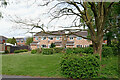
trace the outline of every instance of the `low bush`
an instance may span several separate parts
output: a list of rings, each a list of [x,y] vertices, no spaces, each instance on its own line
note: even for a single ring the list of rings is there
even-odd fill
[[[54,49],[52,48],[45,48],[47,49],[42,49],[42,54],[49,55],[54,53]]]
[[[37,52],[37,50],[35,49],[33,50],[31,50],[31,54],[36,54]]]
[[[84,53],[88,54],[90,54],[88,53],[93,54],[93,48],[91,47],[87,47],[85,48],[84,49]]]
[[[94,54],[83,54],[85,55],[81,54],[83,55],[75,54],[68,54],[70,55],[66,54],[61,58],[60,67],[62,75],[66,76],[65,77],[78,79],[81,78],[96,78],[98,76],[100,67],[100,61],[99,63],[100,59],[99,61],[99,55],[94,55],[96,54],[92,55]]]
[[[18,50],[15,50],[14,53],[19,53],[24,52],[28,52],[28,50],[26,49],[22,49]]]
[[[119,50],[118,46],[114,46],[116,47],[111,47],[113,52],[113,55],[118,55],[118,50]]]
[[[73,48],[74,51],[72,52],[76,54],[80,53],[84,53],[84,51],[85,53],[84,48]]]
[[[42,53],[42,49],[40,48],[38,48],[36,49],[38,54]]]
[[[11,53],[7,50],[6,49],[4,53],[6,54]]]
[[[67,48],[66,50],[66,54],[72,54],[74,50],[72,49],[74,48]]]
[[[63,47],[58,47],[60,48],[55,47],[54,50],[55,53],[62,53],[64,49]]]
[[[102,56],[104,57],[108,57],[113,55],[113,52],[111,47],[103,47],[102,50]]]

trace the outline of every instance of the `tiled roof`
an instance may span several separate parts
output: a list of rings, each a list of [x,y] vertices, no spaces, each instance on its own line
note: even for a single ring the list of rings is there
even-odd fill
[[[60,37],[62,34],[65,34],[65,30],[59,30],[59,31],[51,31],[51,32],[49,31],[48,33],[59,34]],[[86,36],[88,35],[88,32],[87,31],[77,31],[77,32],[75,32],[77,35]],[[52,36],[51,34],[46,34],[47,33],[39,32],[35,34],[34,36]],[[69,35],[75,37],[75,35]],[[57,37],[58,35],[56,35]],[[54,36],[54,35],[53,35]]]

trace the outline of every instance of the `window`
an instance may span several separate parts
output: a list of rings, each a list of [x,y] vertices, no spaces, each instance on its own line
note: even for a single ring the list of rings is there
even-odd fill
[[[41,45],[42,48],[45,48],[47,46],[45,45]]]
[[[23,41],[20,42],[23,43]]]
[[[19,41],[16,42],[19,43]]]
[[[53,37],[48,37],[49,40],[53,40]]]
[[[56,40],[59,40],[60,38],[61,37],[56,37]]]
[[[41,40],[46,40],[46,37],[42,37]]]
[[[76,45],[76,47],[82,47],[82,45]]]
[[[38,37],[35,37],[35,40],[38,40]]]
[[[70,40],[73,40],[73,37],[70,37]]]
[[[77,37],[77,40],[81,40],[82,38],[81,37]]]

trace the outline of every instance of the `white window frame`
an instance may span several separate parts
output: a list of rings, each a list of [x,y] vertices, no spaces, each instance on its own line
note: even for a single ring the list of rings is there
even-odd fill
[[[35,37],[35,40],[38,40],[38,37]]]
[[[60,37],[56,37],[56,40],[60,40]]]
[[[46,40],[46,37],[41,37],[41,40]]]
[[[82,40],[82,37],[77,37],[77,40]]]

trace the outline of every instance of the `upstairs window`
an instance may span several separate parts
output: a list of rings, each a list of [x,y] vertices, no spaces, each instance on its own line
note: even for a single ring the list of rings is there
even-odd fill
[[[70,37],[70,40],[73,40],[73,37]]]
[[[38,37],[35,37],[35,40],[38,40]]]
[[[23,43],[23,41],[20,42]]]
[[[56,37],[56,40],[60,40],[60,37]]]
[[[46,37],[42,37],[41,40],[46,40]]]
[[[81,37],[77,37],[77,40],[81,40],[83,38]]]
[[[53,37],[50,37],[47,39],[52,40],[53,40]]]

